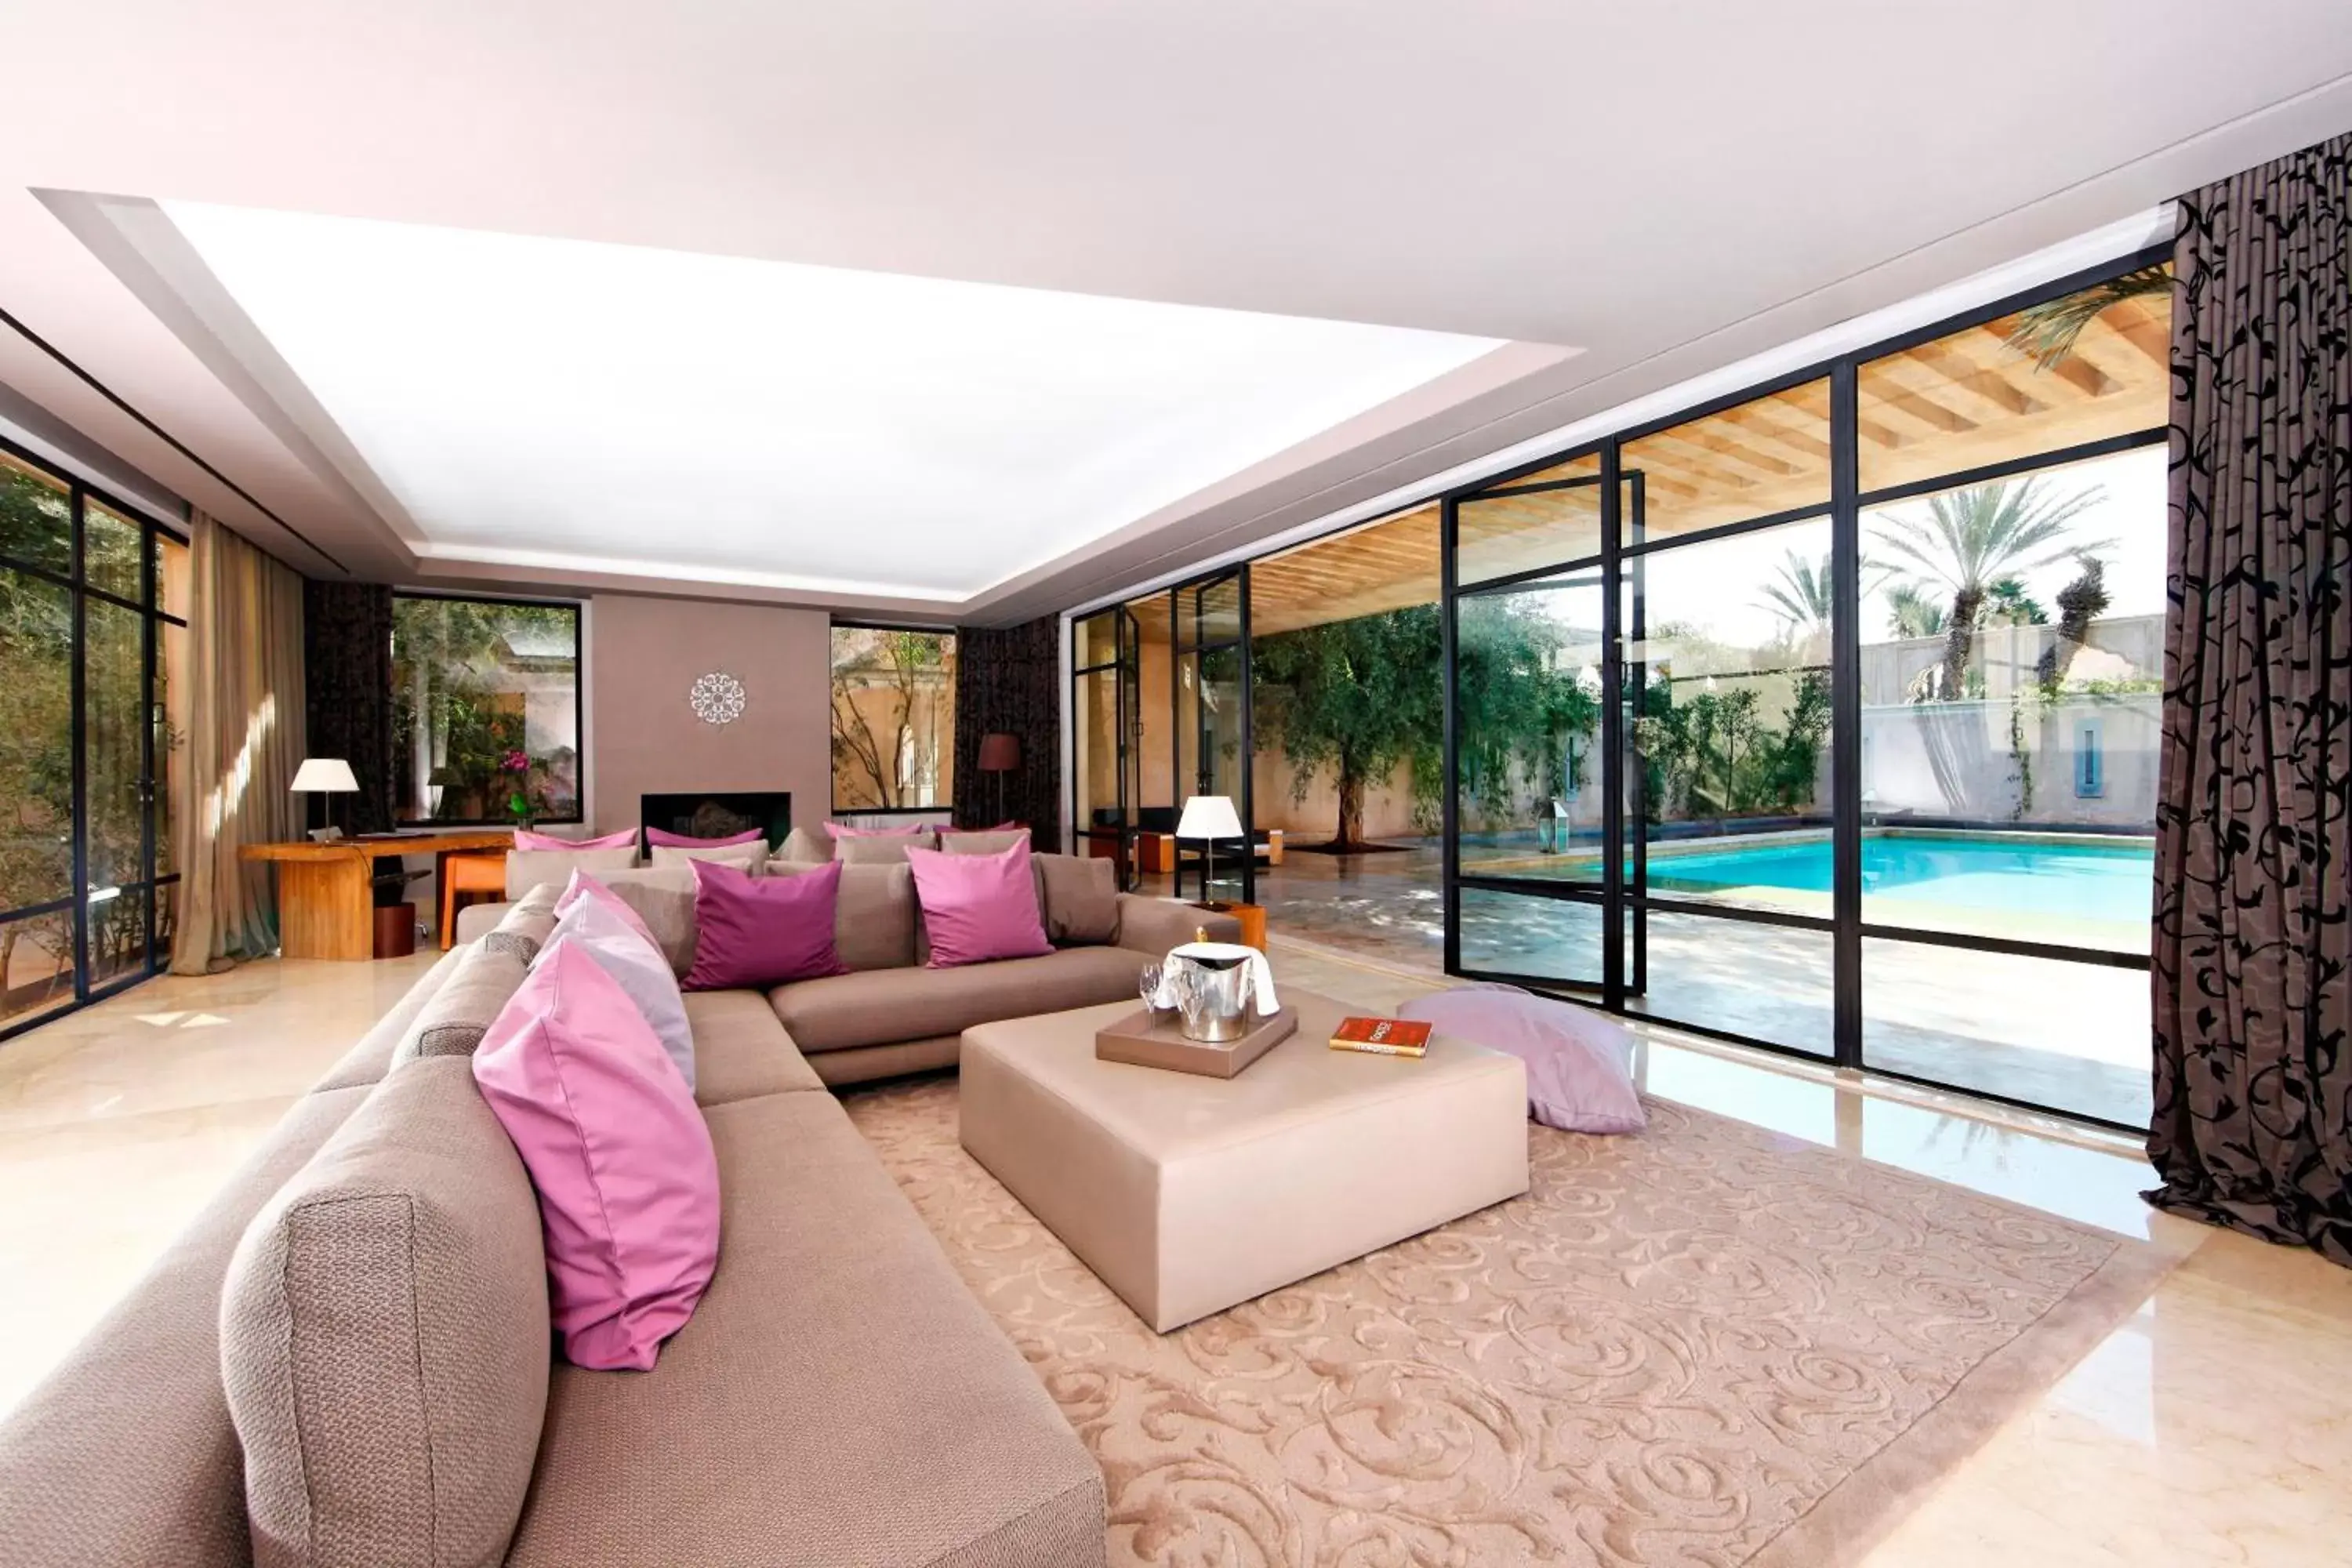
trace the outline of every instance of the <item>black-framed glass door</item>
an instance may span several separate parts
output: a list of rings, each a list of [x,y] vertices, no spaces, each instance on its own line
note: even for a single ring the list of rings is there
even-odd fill
[[[1246,567],[1239,567],[1176,587],[1172,673],[1174,795],[1180,820],[1185,803],[1195,796],[1221,796],[1231,800],[1243,832],[1240,837],[1200,842],[1181,839],[1174,847],[1175,893],[1211,902],[1254,902],[1255,888],[1253,821]]]
[[[1137,885],[1137,815],[1140,802],[1141,711],[1140,626],[1130,608],[1121,605],[1074,622],[1071,699],[1073,746],[1073,825],[1079,853],[1117,861],[1118,884],[1124,890]]]
[[[2126,1127],[2144,1125],[2147,947],[2165,616],[2163,447],[2168,308],[2160,251],[2076,276],[1631,430],[1444,499],[1446,970],[1552,990],[1702,1033]]]
[[[156,973],[169,957],[175,865],[170,781],[184,725],[178,720],[185,637],[187,547],[174,535],[16,448],[0,444],[0,1038]]]

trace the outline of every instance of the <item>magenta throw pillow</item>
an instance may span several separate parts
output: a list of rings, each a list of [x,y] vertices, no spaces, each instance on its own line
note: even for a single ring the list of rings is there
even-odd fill
[[[911,836],[936,831],[930,825],[918,825],[900,827],[861,828],[829,821],[825,825],[825,831],[834,837],[877,837]]]
[[[1641,1131],[1647,1121],[1632,1077],[1633,1039],[1625,1029],[1592,1009],[1540,996],[1506,984],[1473,984],[1412,998],[1399,1011],[1402,1017],[1428,1022],[1440,1031],[1518,1058],[1525,1063],[1531,1117],[1541,1124],[1565,1131],[1602,1134]]]
[[[1042,921],[1028,844],[1022,842],[993,855],[959,855],[911,847],[907,851],[930,950],[929,967],[946,968],[995,960],[1045,955],[1053,951]]]
[[[717,837],[699,837],[674,833],[648,826],[645,831],[648,846],[692,848],[709,848],[746,844],[765,840],[764,830],[751,829],[735,835]]]
[[[604,907],[660,951],[661,944],[644,920],[628,902],[604,884],[576,867],[571,874],[564,890],[557,900],[552,910],[559,921],[583,900],[592,900]]]
[[[635,830],[585,839],[571,839],[519,828],[513,831],[513,848],[526,851],[573,851],[634,847],[638,840]]]
[[[663,1342],[688,1323],[714,1271],[719,1250],[720,1205],[717,1163],[709,1131],[676,1066],[620,985],[584,950],[559,942],[533,968],[497,1017],[471,1059],[477,1082],[530,1173],[541,1210],[552,1320],[568,1360],[585,1368],[650,1370]]]
[[[693,964],[682,984],[687,991],[769,987],[789,982],[848,973],[835,947],[835,921],[841,871],[839,861],[795,877],[758,878],[719,861],[690,861],[695,879],[696,948]]]

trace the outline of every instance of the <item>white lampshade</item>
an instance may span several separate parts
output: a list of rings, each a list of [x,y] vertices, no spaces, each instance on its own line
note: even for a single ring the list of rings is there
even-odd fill
[[[1175,836],[1179,839],[1213,839],[1240,837],[1243,831],[1232,799],[1222,796],[1192,796],[1186,801]]]
[[[360,787],[347,761],[334,758],[307,758],[300,764],[290,786],[292,793],[355,793]]]

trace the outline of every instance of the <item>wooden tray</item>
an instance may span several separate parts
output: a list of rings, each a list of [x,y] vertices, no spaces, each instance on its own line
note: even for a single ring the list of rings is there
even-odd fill
[[[1219,1078],[1232,1079],[1297,1029],[1297,1010],[1284,1005],[1235,1041],[1218,1043],[1194,1041],[1182,1035],[1177,1016],[1172,1012],[1155,1024],[1150,1014],[1141,1009],[1097,1032],[1097,1058]]]

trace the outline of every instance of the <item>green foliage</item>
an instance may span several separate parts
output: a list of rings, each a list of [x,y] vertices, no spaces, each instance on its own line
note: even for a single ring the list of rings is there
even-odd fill
[[[2109,547],[2113,541],[2069,543],[2066,539],[2074,520],[2104,495],[2097,487],[2060,494],[2044,476],[1966,487],[1929,497],[1924,512],[1895,511],[1880,514],[1880,542],[1894,569],[1912,572],[1951,593],[1951,606],[1943,622],[1946,647],[1938,693],[1947,700],[1966,694],[1969,654],[1989,605],[2005,624],[2036,624],[2046,617],[2023,593],[2021,575],[2070,554]]]
[[[1822,671],[1803,670],[1778,729],[1763,721],[1761,691],[1747,684],[1676,698],[1674,681],[1663,671],[1650,677],[1643,716],[1634,725],[1635,742],[1645,767],[1644,786],[1650,817],[1707,817],[1794,810],[1813,801],[1821,752],[1832,720],[1829,682]]]
[[[2113,306],[2133,299],[2170,295],[2173,280],[2164,267],[2159,265],[2138,268],[2112,280],[2021,310],[2005,342],[2014,352],[2035,357],[2038,370],[2049,370],[2070,356],[2081,334],[2098,315]]]
[[[1901,583],[1890,588],[1887,596],[1891,615],[1890,634],[1899,638],[1923,638],[1940,635],[1944,628],[1944,609],[1916,583]]]
[[[2062,616],[2057,637],[2037,662],[2037,681],[2045,695],[2056,695],[2077,651],[2086,643],[2092,625],[2107,608],[2112,599],[2105,584],[2104,561],[2086,553],[2079,558],[2079,575],[2056,595]]]
[[[395,742],[406,750],[402,782],[414,781],[420,752],[439,803],[429,814],[439,820],[480,820],[502,816],[523,822],[577,810],[577,780],[562,771],[563,756],[529,754],[524,701],[516,671],[551,662],[546,656],[516,651],[551,644],[576,647],[577,611],[568,606],[404,597],[394,599],[394,680]],[[529,765],[520,770],[508,765],[513,753],[525,752]],[[425,801],[412,803],[422,814]]]
[[[1578,642],[1597,637],[1598,626],[1574,630],[1543,611],[1540,601],[1521,595],[1481,595],[1459,602],[1457,734],[1461,786],[1466,802],[1494,819],[1522,821],[1529,806],[1583,784],[1601,717],[1599,692],[1570,666]]]
[[[1417,815],[1425,815],[1436,800],[1441,771],[1437,752],[1442,732],[1441,635],[1437,606],[1419,605],[1254,638],[1252,658],[1255,728],[1259,742],[1278,744],[1292,767],[1294,797],[1301,801],[1320,769],[1333,770],[1340,802],[1334,843],[1360,844],[1363,794],[1367,786],[1386,780],[1401,763],[1411,762]]]

